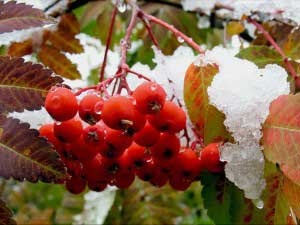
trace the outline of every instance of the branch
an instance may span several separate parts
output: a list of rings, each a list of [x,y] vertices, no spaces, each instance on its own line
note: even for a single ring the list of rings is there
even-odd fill
[[[199,45],[192,40],[193,39],[187,36],[183,33],[177,29],[173,26],[151,15],[146,13],[143,11],[139,9],[139,14],[138,14],[140,18],[148,20],[150,22],[152,22],[162,26],[171,31],[176,37],[180,37],[181,38],[189,45],[199,53],[203,55],[205,51],[201,49]]]
[[[298,76],[297,75],[297,74],[289,60],[289,59],[285,54],[278,44],[275,41],[269,33],[265,30],[263,26],[256,21],[250,17],[249,18],[248,16],[247,21],[255,26],[264,36],[274,48],[282,57],[285,64],[287,68],[294,80],[296,80]]]
[[[107,38],[106,43],[106,47],[104,55],[104,58],[102,64],[100,73],[100,77],[99,81],[102,82],[104,79],[104,75],[107,59],[108,52],[112,37],[113,33],[113,29],[115,22],[116,15],[118,10],[117,11],[117,6],[115,6],[112,14],[111,21]]]

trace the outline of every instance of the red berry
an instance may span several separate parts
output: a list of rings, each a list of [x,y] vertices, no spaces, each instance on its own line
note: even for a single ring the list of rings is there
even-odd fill
[[[133,104],[133,100],[131,98],[124,96],[117,95],[113,96],[105,102],[104,102],[102,110],[102,118],[105,124],[112,129],[129,131],[129,133],[133,133],[143,128],[146,120],[144,115],[138,112]]]
[[[78,108],[77,100],[75,95],[69,89],[62,87],[58,87],[50,90],[46,97],[45,102],[45,107],[48,112],[55,120],[60,121],[64,121],[68,120],[72,118],[76,115]]]
[[[136,174],[141,180],[145,181],[149,181],[153,179],[155,175],[155,172],[156,168],[153,162],[154,161],[147,161],[145,165],[138,170],[136,170]]]
[[[154,126],[157,129],[162,132],[176,133],[185,128],[186,122],[186,115],[185,113],[179,106],[172,102],[168,101],[166,101],[163,108],[162,107],[161,111],[155,114],[148,117],[150,124]]]
[[[200,161],[204,169],[206,169],[211,172],[220,172],[224,170],[224,163],[220,161],[220,159],[219,144],[217,143],[211,143],[201,150],[200,155]]]
[[[83,131],[83,137],[84,141],[88,144],[93,145],[95,146],[100,145],[104,143],[105,131],[105,129],[103,125],[99,124],[96,124],[92,126],[87,126]]]
[[[68,174],[71,174],[69,175],[80,177],[78,176],[83,176],[83,167],[81,163],[77,160],[64,160],[65,166],[66,164]]]
[[[74,118],[69,120],[54,124],[54,133],[56,137],[60,140],[64,142],[73,142],[77,140],[81,135],[83,130],[82,124],[80,120]]]
[[[71,153],[77,157],[77,159],[81,161],[81,162],[92,159],[98,152],[98,148],[95,146],[90,145],[85,142],[82,135],[75,142],[71,143],[70,148]]]
[[[106,189],[108,183],[106,181],[98,180],[89,180],[88,182],[88,186],[90,190],[97,192],[100,192]]]
[[[197,155],[192,149],[188,148],[184,148],[176,157],[174,160],[176,165],[176,172],[180,174],[185,180],[192,181],[199,175],[200,171],[201,170],[199,161]]]
[[[103,158],[100,154],[96,154],[92,159],[87,160],[83,162],[83,167],[84,173],[88,181],[104,181],[107,183],[109,179],[109,174],[105,171],[104,167]]]
[[[108,158],[116,158],[122,155],[126,148],[130,146],[132,142],[132,137],[128,136],[124,131],[111,129],[108,127],[106,127],[106,133],[104,142],[100,147],[99,145],[99,150],[102,155]]]
[[[67,190],[73,194],[78,194],[82,193],[85,189],[86,185],[86,181],[80,177],[72,176],[71,178],[66,181],[66,186]]]
[[[149,147],[155,144],[159,138],[160,136],[160,132],[157,130],[147,121],[145,125],[141,130],[134,134],[133,138],[136,143],[142,146]]]
[[[47,139],[54,147],[56,151],[60,154],[62,153],[64,147],[62,142],[60,142],[54,134],[54,124],[43,124],[39,129],[40,136],[41,136]]]
[[[191,181],[184,179],[185,178],[176,173],[175,173],[171,175],[169,179],[169,183],[172,188],[176,190],[183,191],[185,190],[190,186],[191,182]]]
[[[180,149],[180,141],[178,137],[173,134],[165,133],[161,133],[159,140],[158,140],[154,146],[150,147],[150,150],[152,154],[152,156],[158,160],[163,160],[161,161],[169,160],[176,156],[178,153]]]
[[[156,113],[161,110],[165,102],[166,97],[166,93],[164,89],[158,84],[154,82],[144,82],[135,89],[132,95],[135,98],[136,102],[136,106],[139,111],[144,114],[151,114]]]
[[[103,99],[95,94],[88,94],[81,99],[79,105],[79,110],[78,110],[80,118],[84,121],[88,123],[93,125],[94,124],[101,119],[101,113],[102,107],[104,102]]]
[[[143,167],[147,162],[150,158],[150,157],[146,152],[146,148],[139,145],[133,142],[130,146],[125,152],[124,155],[125,153],[128,155],[130,164],[131,164],[134,169],[139,169]]]
[[[150,180],[150,183],[153,185],[157,187],[161,187],[165,185],[167,183],[168,179],[168,175],[161,171],[160,167],[157,167],[157,164],[156,167],[154,171],[153,176]]]
[[[125,189],[129,187],[134,181],[135,177],[135,174],[133,172],[129,171],[122,171],[118,173],[117,173],[115,177],[114,184],[117,187],[121,189]]]

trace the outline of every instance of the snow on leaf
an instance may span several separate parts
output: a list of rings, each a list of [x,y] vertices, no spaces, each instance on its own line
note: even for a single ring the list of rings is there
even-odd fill
[[[43,26],[47,24],[52,24],[53,20],[47,17],[42,11],[38,9],[32,8],[32,6],[24,4],[24,3],[19,4],[15,1],[10,1],[6,3],[3,2],[5,1],[1,1],[0,4],[0,33],[11,32],[15,30],[21,30],[34,27],[39,27]]]
[[[25,179],[31,182],[36,182],[40,180],[44,182],[58,182],[65,178],[65,169],[63,164],[58,155],[50,144],[44,138],[40,137],[38,131],[29,128],[29,124],[25,123],[20,123],[18,119],[7,118],[4,116],[0,116],[0,176],[8,179],[10,177],[21,181]]]
[[[299,164],[300,156],[299,152],[300,136],[300,94],[296,94],[294,95],[285,95],[281,96],[274,101],[272,103],[270,107],[270,113],[267,119],[264,124],[263,129],[263,138],[264,152],[267,159],[271,161],[280,165],[284,173],[291,179],[296,183],[300,183],[299,173],[300,169],[300,162]]]
[[[225,128],[224,123],[225,116],[212,105],[209,102],[207,88],[211,83],[215,75],[218,71],[218,68],[214,65],[209,65],[202,67],[197,66],[192,63],[187,70],[185,75],[184,86],[184,99],[185,103],[188,113],[190,119],[194,127],[195,131],[199,137],[203,138],[205,145],[217,140],[225,140],[230,138],[230,135]]]
[[[33,64],[30,62],[24,62],[24,59],[20,58],[0,57],[0,113],[18,111],[16,112],[21,112],[25,109],[30,110],[35,110],[40,109],[44,102],[44,98],[51,87],[52,86],[62,82],[63,80],[56,76],[52,76],[52,71],[45,69],[42,65],[38,64]]]
[[[283,68],[274,64],[268,65],[264,68],[260,69],[253,63],[249,61],[237,58],[230,54],[224,49],[217,47],[198,59],[198,65],[206,65],[212,63],[216,63],[219,67],[219,71],[215,76],[210,87],[208,87],[208,92],[210,103],[214,105],[219,110],[224,113],[226,118],[224,124],[232,135],[236,144],[226,143],[221,149],[221,159],[227,162],[225,169],[226,176],[239,187],[245,191],[245,197],[252,199],[258,199],[260,196],[265,186],[265,182],[263,177],[264,159],[259,143],[261,136],[261,125],[265,120],[269,112],[269,106],[272,101],[280,95],[289,93],[289,85],[287,81],[287,73]]]
[[[0,225],[16,225],[16,222],[12,219],[13,215],[10,209],[6,206],[5,202],[3,202],[0,198]]]

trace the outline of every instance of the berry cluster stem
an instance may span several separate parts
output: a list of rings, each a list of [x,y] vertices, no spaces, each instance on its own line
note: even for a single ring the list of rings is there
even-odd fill
[[[274,48],[281,56],[282,57],[284,62],[286,66],[286,67],[290,73],[294,80],[296,80],[298,76],[297,75],[297,74],[288,58],[280,47],[275,41],[270,34],[266,31],[262,25],[257,22],[257,21],[250,17],[249,18],[248,16],[247,21],[255,26],[264,36]]]

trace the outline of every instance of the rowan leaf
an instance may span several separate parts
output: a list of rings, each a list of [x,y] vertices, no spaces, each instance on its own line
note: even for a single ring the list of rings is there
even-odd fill
[[[6,206],[5,202],[3,202],[0,198],[0,225],[16,225],[16,223],[12,218],[13,215],[10,209]]]
[[[283,191],[288,202],[293,211],[297,217],[299,220],[300,218],[300,203],[299,205],[300,197],[300,186],[296,184],[286,177],[284,177],[283,186]]]
[[[61,16],[60,21],[58,25],[58,30],[67,32],[68,33],[74,36],[80,32],[80,25],[77,19],[74,14],[70,13],[68,13]]]
[[[62,53],[57,49],[51,46],[47,45],[43,45],[41,49],[38,53],[38,58],[43,64],[52,69],[55,73],[72,80],[74,79],[78,79],[81,77],[80,74],[77,69],[75,64],[74,64]]]
[[[33,27],[40,27],[45,25],[54,23],[54,20],[46,16],[41,10],[33,8],[32,6],[24,4],[25,3],[18,3],[15,1],[9,1],[5,4],[4,1],[0,1],[0,33],[11,32],[15,30],[20,30],[27,29]]]
[[[226,129],[224,123],[225,115],[219,111],[212,105],[209,102],[207,90],[218,71],[217,67],[213,65],[202,66],[198,66],[191,64],[188,69],[185,76],[184,87],[184,99],[190,119],[194,126],[196,132],[200,137],[204,139],[204,143],[207,144],[215,141],[231,139],[230,135]]]
[[[48,36],[48,41],[50,41],[58,50],[71,53],[81,53],[83,52],[83,48],[78,39],[77,39],[71,34],[65,31],[58,30],[54,32],[50,32]]]
[[[53,46],[57,49],[65,52],[74,53],[79,53],[83,52],[83,48],[79,40],[74,36],[80,32],[80,25],[76,18],[73,14],[69,13],[62,16],[58,25],[58,29],[55,31],[50,32],[47,36],[47,41],[50,41]]]
[[[271,103],[270,108],[270,112],[263,126],[263,139],[264,153],[266,158],[270,161],[274,163],[278,163],[282,168],[285,168],[284,172],[287,173],[289,167],[294,169],[292,170],[300,170],[300,147],[299,149],[300,141],[300,94],[296,94],[294,95],[283,95],[278,98]]]
[[[42,65],[38,64],[33,64],[30,62],[24,62],[24,59],[20,58],[14,58],[1,56],[0,59],[0,113],[12,112],[14,111],[21,112],[25,109],[30,110],[39,110],[44,103],[44,99],[49,89],[53,86],[59,83],[61,83],[64,81],[59,77],[53,76],[52,71],[45,69]]]
[[[16,57],[21,57],[25,55],[31,54],[33,51],[33,44],[31,39],[30,39],[23,42],[15,42],[11,44],[8,48],[8,55]]]
[[[31,182],[36,182],[39,180],[45,182],[60,182],[65,176],[65,169],[63,164],[58,155],[53,148],[51,144],[48,143],[46,139],[39,137],[39,133],[37,130],[31,129],[29,124],[25,123],[20,123],[18,119],[7,118],[1,114],[0,119],[0,176],[1,176],[7,179],[11,177],[17,180],[23,181],[25,179]]]
[[[272,49],[267,46],[250,46],[250,47],[243,49],[237,54],[237,58],[238,57],[242,59],[246,59],[255,63],[258,67],[262,68],[266,66],[264,65],[271,64],[279,64],[279,65],[283,64],[283,60],[279,53]]]

